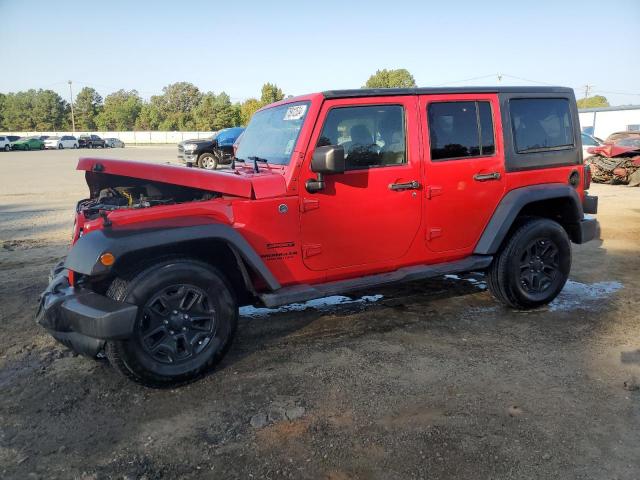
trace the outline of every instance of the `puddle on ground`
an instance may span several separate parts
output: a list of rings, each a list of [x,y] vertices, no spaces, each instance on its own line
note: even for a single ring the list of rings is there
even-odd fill
[[[614,293],[623,288],[622,283],[615,281],[607,281],[588,284],[568,280],[563,289],[553,302],[550,303],[548,307],[550,311],[569,311],[577,309],[595,310],[605,305],[603,300],[607,299]]]
[[[312,300],[302,303],[296,303],[287,305],[277,308],[259,308],[251,306],[247,306],[240,308],[240,315],[248,317],[257,318],[266,317],[274,314],[295,311],[302,311],[311,308],[321,310],[343,305],[349,305],[376,302],[383,298],[383,295],[367,295],[355,299],[345,296],[333,296]]]

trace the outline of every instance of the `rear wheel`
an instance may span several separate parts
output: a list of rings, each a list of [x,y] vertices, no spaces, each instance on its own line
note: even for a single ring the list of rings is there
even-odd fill
[[[116,279],[108,290],[107,295],[117,300],[132,303],[140,306],[132,337],[128,340],[108,342],[105,349],[107,356],[114,367],[130,379],[150,387],[166,387],[175,386],[193,381],[212,369],[221,359],[229,347],[236,330],[238,309],[235,298],[224,277],[218,270],[202,262],[185,258],[180,258],[165,261],[144,269],[129,280]]]
[[[7,152],[11,151],[9,150],[11,149],[9,144],[8,144],[4,146],[4,150]]]
[[[552,220],[537,218],[528,221],[522,225],[507,239],[506,244],[493,260],[488,272],[488,284],[491,292],[500,301],[511,308],[524,309],[535,308],[550,302],[557,296],[566,283],[571,267],[571,246],[567,233],[561,225]]]
[[[62,143],[58,145],[58,149],[63,149],[64,147]]]
[[[25,144],[24,149],[25,150],[30,150],[30,146],[27,144]]]

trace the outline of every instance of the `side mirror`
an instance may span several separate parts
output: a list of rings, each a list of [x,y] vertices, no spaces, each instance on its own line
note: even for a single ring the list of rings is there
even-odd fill
[[[345,169],[345,157],[343,146],[330,145],[316,148],[313,154],[311,162],[311,170],[318,174],[316,179],[310,179],[306,181],[305,185],[308,192],[313,193],[323,190],[325,187],[324,174],[344,173]]]
[[[331,145],[327,146],[316,147],[312,157],[311,166],[311,171],[321,174],[343,173],[345,170],[345,156],[344,149],[342,146]]]

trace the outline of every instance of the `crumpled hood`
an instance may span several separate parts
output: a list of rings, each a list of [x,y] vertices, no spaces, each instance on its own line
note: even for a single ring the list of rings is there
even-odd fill
[[[214,171],[173,165],[98,158],[80,158],[76,169],[86,171],[87,182],[94,175],[115,175],[143,179],[211,191],[227,195],[253,199],[271,198],[286,195],[286,186],[284,178],[280,171],[265,170],[258,173],[249,173],[242,171],[235,173],[228,171]]]

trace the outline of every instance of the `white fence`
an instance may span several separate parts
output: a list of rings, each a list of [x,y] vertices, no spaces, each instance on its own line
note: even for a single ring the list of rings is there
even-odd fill
[[[214,132],[192,132],[160,131],[94,131],[90,132],[82,131],[71,132],[67,131],[59,131],[55,132],[0,132],[0,135],[17,135],[23,137],[41,135],[53,136],[72,135],[76,137],[83,135],[96,134],[103,138],[118,138],[126,144],[176,144],[184,140],[206,138],[212,136]]]

